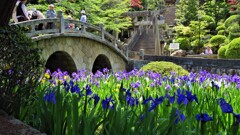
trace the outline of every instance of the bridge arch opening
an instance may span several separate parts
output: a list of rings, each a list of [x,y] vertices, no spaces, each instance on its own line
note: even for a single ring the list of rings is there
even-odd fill
[[[57,71],[57,69],[61,69],[62,71],[66,71],[70,74],[74,73],[72,72],[77,72],[77,69],[73,59],[72,58],[67,52],[62,51],[59,51],[55,52],[51,55],[50,56],[47,61],[45,66],[47,70],[48,69],[52,72]]]
[[[99,71],[97,70],[102,71],[103,71],[104,68],[106,68],[110,70],[112,69],[112,67],[110,61],[107,56],[106,56],[102,54],[100,54],[96,59],[94,62],[92,70],[92,73],[96,73],[96,71]]]

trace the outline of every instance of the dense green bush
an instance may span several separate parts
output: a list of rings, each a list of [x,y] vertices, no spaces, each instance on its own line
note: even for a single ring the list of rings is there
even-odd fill
[[[228,33],[224,30],[219,30],[217,34],[218,35],[226,35]]]
[[[175,42],[180,44],[180,49],[186,50],[190,49],[190,43],[188,39],[186,38],[177,38]]]
[[[232,23],[232,25],[227,28],[229,29],[227,29],[229,32],[229,39],[231,40],[235,38],[238,38],[240,34],[240,25],[237,23]]]
[[[155,62],[151,62],[146,65],[144,65],[141,69],[141,70],[146,71],[151,71],[159,73],[163,75],[163,76],[167,76],[171,75],[171,71],[172,73],[173,71],[177,73],[177,74],[182,76],[183,75],[188,75],[189,73],[188,71],[182,68],[182,67],[171,62],[159,61]]]
[[[226,55],[225,54],[228,47],[228,45],[224,45],[226,46],[221,46],[218,51],[218,58],[226,58]]]
[[[8,113],[14,115],[17,119],[19,116],[20,106],[29,105],[30,102],[28,100],[29,97],[34,95],[33,91],[39,82],[37,78],[39,78],[42,73],[42,62],[39,54],[40,50],[34,47],[32,40],[28,37],[27,37],[20,27],[7,26],[0,29],[0,87],[0,108],[4,109]]]
[[[233,24],[234,23],[240,23],[240,15],[233,15],[231,16],[225,20],[224,24],[226,28],[227,28]]]
[[[224,30],[227,28],[222,24],[216,27],[216,29],[217,31]]]
[[[209,41],[209,42],[212,46],[213,52],[216,53],[217,53],[217,52],[221,45],[227,45],[225,44],[229,43],[229,41],[227,37],[223,35],[215,35],[217,36],[213,36]]]
[[[216,28],[216,24],[214,18],[208,15],[203,15],[202,18],[202,20],[207,22],[207,24],[206,28],[209,29],[214,30]]]
[[[225,54],[226,56],[226,58],[230,58],[234,59],[238,58],[239,60],[240,56],[240,38],[235,38],[235,39],[231,41],[228,45],[228,47]]]

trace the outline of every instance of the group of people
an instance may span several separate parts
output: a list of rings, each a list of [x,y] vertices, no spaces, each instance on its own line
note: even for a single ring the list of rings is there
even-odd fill
[[[16,23],[24,21],[27,21],[35,19],[44,19],[45,17],[41,12],[35,9],[34,9],[27,11],[26,4],[27,0],[18,0],[14,8],[12,16],[14,22]],[[54,5],[50,3],[49,8],[46,12],[46,18],[56,18],[56,13],[54,9]],[[43,24],[39,24],[37,29],[39,30],[46,29],[51,29],[55,28],[55,24],[53,22],[49,22],[45,25]],[[82,10],[81,12],[81,16],[80,21],[83,22],[87,22],[87,17],[85,11],[86,10]],[[75,25],[70,24],[67,28],[71,28],[69,29],[75,28]],[[68,19],[72,19],[72,17],[70,16],[68,16]]]

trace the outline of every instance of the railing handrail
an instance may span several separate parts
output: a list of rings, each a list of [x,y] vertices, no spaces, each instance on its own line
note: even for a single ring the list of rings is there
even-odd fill
[[[28,36],[32,38],[36,37],[40,34],[48,34],[67,33],[85,33],[94,35],[100,38],[102,41],[107,42],[108,42],[115,47],[115,49],[119,50],[124,56],[127,56],[127,47],[123,46],[122,42],[118,41],[115,37],[106,31],[104,29],[103,23],[98,26],[87,23],[82,22],[75,20],[64,19],[61,11],[58,11],[58,13],[57,18],[37,19],[26,21],[17,23],[9,24],[11,25],[15,25],[26,28],[26,32],[25,32]],[[56,24],[56,25],[55,29],[49,29],[39,30],[35,30],[35,27],[40,24],[43,23],[45,26],[48,22],[52,22],[52,23]],[[67,23],[74,23],[76,26],[81,28],[81,30],[71,29],[66,29],[65,27]]]

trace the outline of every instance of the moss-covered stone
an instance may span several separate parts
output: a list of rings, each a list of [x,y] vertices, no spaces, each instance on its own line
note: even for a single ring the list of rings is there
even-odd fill
[[[156,72],[162,75],[163,76],[167,76],[171,75],[171,71],[172,73],[173,71],[177,73],[176,74],[181,76],[184,75],[188,75],[189,73],[188,71],[182,68],[182,67],[171,62],[159,61],[155,62],[151,62],[146,65],[144,65],[141,69],[141,70],[146,71],[151,71]]]

